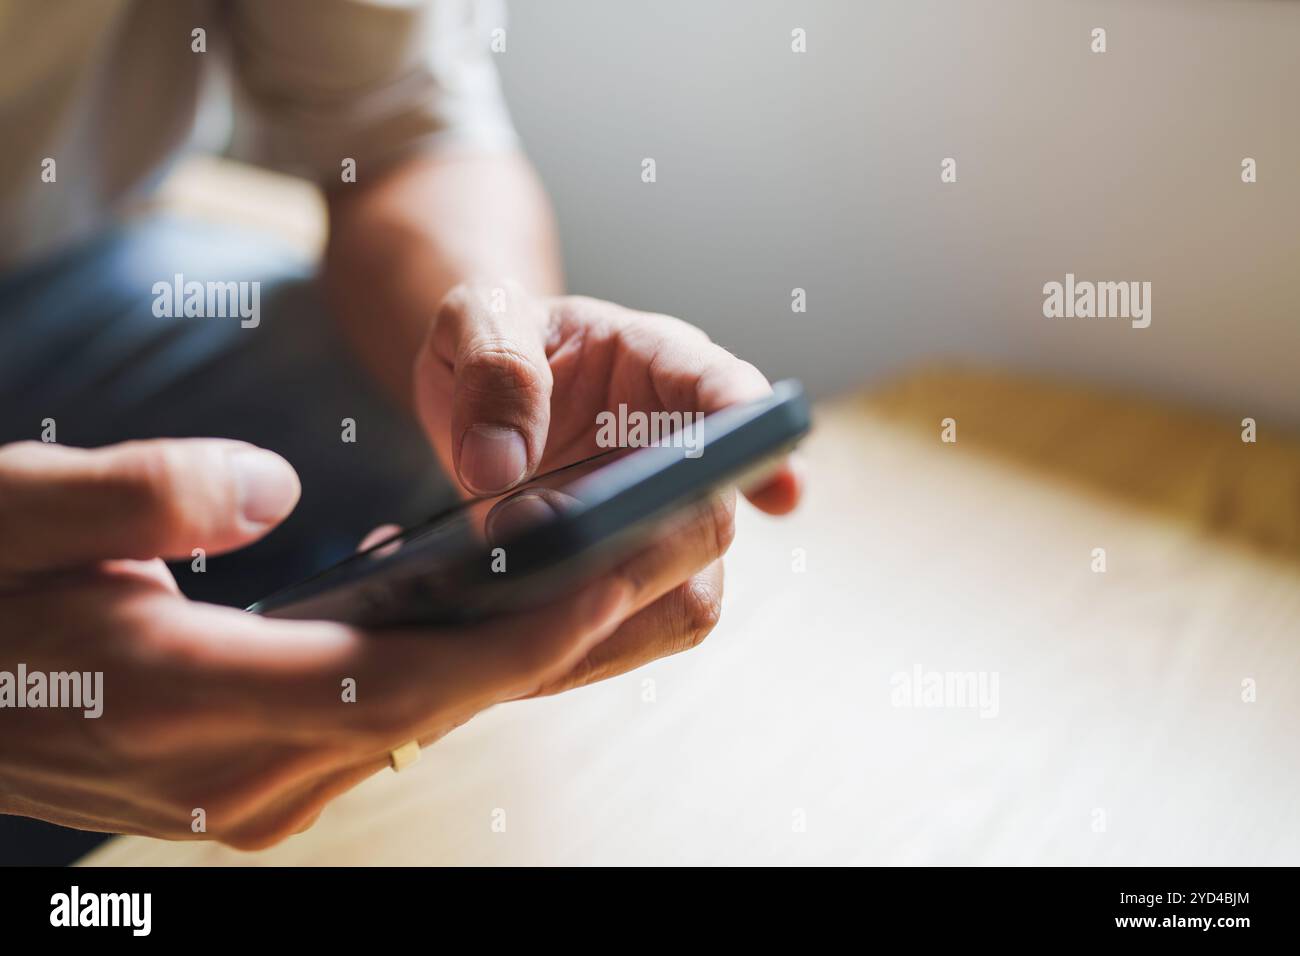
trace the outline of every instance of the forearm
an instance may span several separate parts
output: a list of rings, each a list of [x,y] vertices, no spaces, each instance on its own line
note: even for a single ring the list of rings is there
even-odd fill
[[[372,182],[340,185],[329,196],[330,235],[325,260],[324,279],[332,306],[352,347],[375,377],[405,408],[412,402],[412,361],[444,295],[455,285],[466,280],[500,281],[510,277],[537,294],[556,294],[563,288],[557,240],[550,205],[528,161],[520,154],[427,156],[409,160]]]

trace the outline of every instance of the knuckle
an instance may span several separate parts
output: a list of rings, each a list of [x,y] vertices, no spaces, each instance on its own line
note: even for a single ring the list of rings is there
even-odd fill
[[[705,521],[706,532],[709,536],[710,554],[715,558],[724,555],[734,540],[735,534],[735,495],[717,495],[710,500]]]
[[[548,382],[549,369],[543,370],[530,356],[508,341],[497,338],[477,343],[463,354],[457,366],[457,383],[472,393],[486,393],[496,396],[502,393],[530,395],[541,391]]]
[[[435,316],[435,327],[444,327],[459,320],[466,313],[475,297],[470,286],[462,283],[452,288],[442,299]]]
[[[632,312],[623,307],[585,296],[565,296],[552,300],[547,307],[547,319],[550,336],[561,335],[569,336],[584,342],[598,342],[605,343],[614,341],[633,325]]]
[[[578,326],[583,325],[588,317],[589,311],[588,301],[585,297],[568,295],[555,298],[548,307],[552,320],[561,327]]]
[[[237,849],[248,851],[267,849],[310,829],[317,823],[326,806],[332,798],[329,791],[332,779],[324,778],[304,796],[298,797],[275,809],[249,815],[243,821],[220,828],[216,840]]]
[[[564,295],[553,300],[550,307],[552,312],[559,321],[577,324],[586,324],[594,321],[624,318],[627,311],[622,308],[592,297],[580,295]]]
[[[711,344],[711,340],[708,334],[701,328],[683,319],[671,315],[660,313],[654,313],[647,316],[648,320],[662,328],[666,334],[679,336],[685,340],[692,340],[702,345]]]
[[[196,795],[191,788],[181,792],[163,796],[162,801],[173,815],[189,817],[194,810],[203,810],[208,830],[220,840],[221,835],[236,832],[248,805],[230,789],[224,789],[216,793],[208,792]]]
[[[591,655],[586,655],[567,673],[553,681],[543,688],[543,694],[551,694],[578,687],[582,687],[595,682],[600,678],[600,672]]]
[[[770,393],[771,389],[766,377],[759,369],[750,363],[738,358],[721,346],[715,346],[712,360],[707,363],[695,383],[694,389],[696,401],[702,405],[711,406],[731,403],[739,394],[755,397]]]
[[[141,450],[129,466],[111,478],[115,495],[128,513],[139,515],[147,521],[149,526],[168,530],[182,527],[186,524],[185,493],[186,458],[178,447],[163,442]]]
[[[253,818],[258,808],[264,805],[283,789],[283,785],[273,772],[249,770],[214,788],[208,787],[200,794],[195,792],[193,785],[163,799],[175,812],[188,818],[195,809],[201,809],[205,812],[209,825],[219,832],[235,832],[247,821]]]
[[[293,830],[293,835],[304,833],[314,828],[318,822],[323,811],[315,811],[300,825]]]
[[[284,841],[294,834],[293,828],[284,825],[260,824],[240,827],[220,832],[215,836],[218,842],[242,852],[252,852],[269,849]]]
[[[698,646],[709,636],[719,623],[722,611],[721,589],[697,578],[688,583],[683,589],[682,616],[684,623],[684,649],[690,649]]]

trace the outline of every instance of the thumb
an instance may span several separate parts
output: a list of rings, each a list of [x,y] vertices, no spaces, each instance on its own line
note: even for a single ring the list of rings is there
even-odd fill
[[[0,555],[0,570],[39,571],[108,559],[188,558],[197,546],[213,552],[230,551],[258,539],[287,516],[298,500],[300,485],[294,469],[276,454],[241,442],[212,439],[171,439],[129,442],[97,449],[84,449],[26,441],[0,448],[0,539],[6,543]]]
[[[432,359],[450,371],[452,380],[451,446],[453,465],[461,484],[471,493],[485,495],[501,493],[533,474],[541,460],[549,427],[552,376],[545,346],[545,313],[542,304],[525,293],[517,284],[493,288],[463,287],[452,292],[444,303],[432,334]]]

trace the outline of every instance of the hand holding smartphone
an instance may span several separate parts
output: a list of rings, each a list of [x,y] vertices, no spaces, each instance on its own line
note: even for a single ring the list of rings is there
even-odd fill
[[[692,435],[670,434],[654,446],[610,451],[538,477],[504,495],[470,501],[402,531],[300,583],[257,602],[247,610],[272,617],[332,620],[369,627],[464,624],[546,603],[576,589],[604,569],[629,556],[721,488],[758,480],[798,443],[810,428],[810,411],[800,383],[779,381],[768,398],[718,411],[692,426]]]

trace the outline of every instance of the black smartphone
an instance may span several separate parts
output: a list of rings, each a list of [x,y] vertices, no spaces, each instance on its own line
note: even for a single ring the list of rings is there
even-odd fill
[[[249,607],[248,611],[278,618],[331,620],[373,627],[462,624],[525,609],[563,596],[618,561],[631,556],[657,534],[670,533],[675,520],[687,520],[715,490],[760,481],[810,429],[810,410],[801,385],[793,380],[775,384],[772,396],[705,416],[618,411],[598,423],[598,444],[645,445],[619,448],[545,474],[501,496],[472,500],[431,517],[299,583],[279,591]]]

